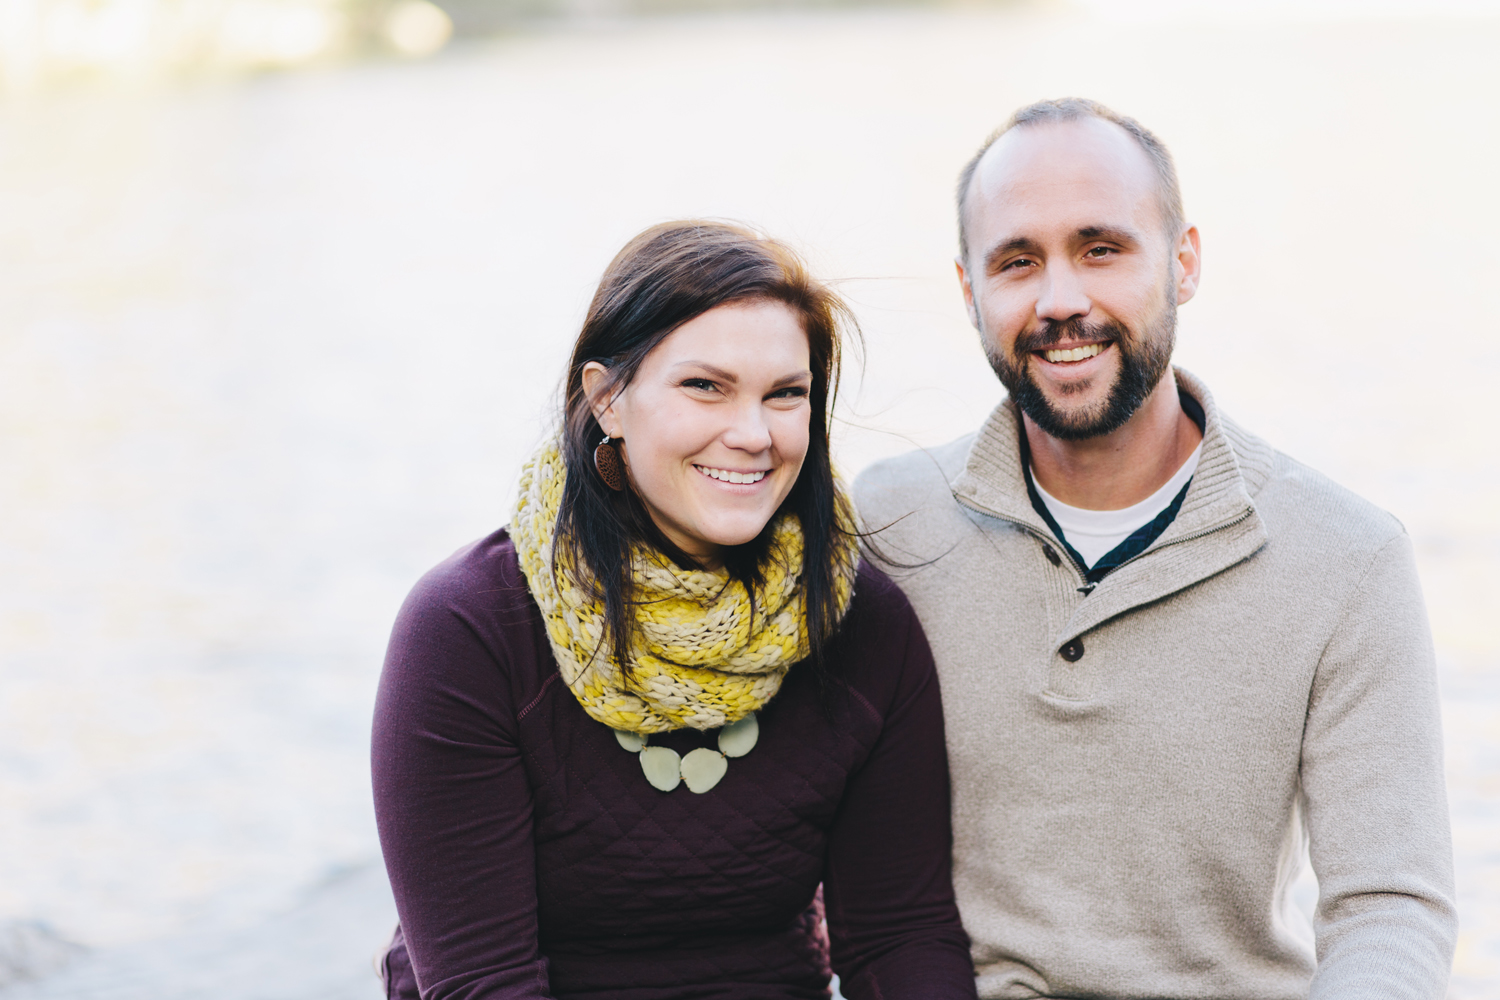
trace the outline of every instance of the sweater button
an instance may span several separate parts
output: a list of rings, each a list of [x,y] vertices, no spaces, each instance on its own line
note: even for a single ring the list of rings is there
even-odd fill
[[[1084,654],[1084,646],[1081,639],[1073,639],[1060,648],[1060,654],[1066,661],[1071,663],[1076,662],[1081,659]]]
[[[1051,564],[1055,566],[1060,566],[1061,560],[1059,555],[1049,544],[1043,543],[1044,554]]]

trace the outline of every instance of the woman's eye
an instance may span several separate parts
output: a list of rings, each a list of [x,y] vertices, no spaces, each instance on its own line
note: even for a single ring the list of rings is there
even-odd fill
[[[712,391],[715,387],[714,383],[705,379],[694,378],[685,380],[682,384],[684,387],[704,391]]]
[[[784,388],[773,393],[769,398],[778,399],[797,399],[806,398],[809,394],[809,388],[798,386]]]

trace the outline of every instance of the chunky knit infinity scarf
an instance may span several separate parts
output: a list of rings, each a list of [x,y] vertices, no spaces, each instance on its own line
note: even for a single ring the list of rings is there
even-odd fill
[[[797,517],[783,514],[775,523],[773,549],[753,611],[745,587],[726,573],[680,568],[655,550],[639,547],[633,561],[638,611],[629,678],[622,677],[611,648],[604,641],[604,608],[577,581],[575,570],[553,537],[565,479],[565,466],[555,439],[544,445],[522,469],[517,505],[510,530],[532,596],[540,607],[561,676],[589,716],[615,729],[645,734],[690,727],[702,730],[718,728],[756,711],[776,694],[789,667],[809,654],[800,575],[803,558],[802,534]],[[837,590],[839,617],[847,611],[853,592],[854,553],[846,550]]]

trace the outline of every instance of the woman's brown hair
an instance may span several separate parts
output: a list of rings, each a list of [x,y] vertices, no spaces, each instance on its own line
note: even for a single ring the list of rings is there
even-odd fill
[[[811,373],[809,445],[799,476],[779,510],[797,516],[804,535],[802,578],[811,666],[822,680],[824,651],[839,626],[835,579],[849,568],[839,563],[856,558],[851,539],[838,537],[852,526],[847,497],[836,487],[829,446],[829,420],[839,381],[841,327],[857,331],[848,308],[834,292],[811,277],[803,261],[786,245],[737,225],[698,220],[663,223],[633,238],[610,263],[593,298],[571,357],[565,386],[562,454],[568,471],[555,536],[604,605],[607,633],[621,670],[627,672],[634,628],[631,550],[636,543],[650,545],[684,568],[696,562],[664,537],[633,490],[610,491],[594,468],[593,451],[604,436],[582,382],[583,366],[597,361],[609,371],[602,395],[611,398],[631,382],[647,354],[678,327],[720,305],[753,300],[782,302],[799,315],[808,340]],[[724,564],[731,577],[744,583],[754,602],[773,537],[770,522],[756,539],[725,552]]]

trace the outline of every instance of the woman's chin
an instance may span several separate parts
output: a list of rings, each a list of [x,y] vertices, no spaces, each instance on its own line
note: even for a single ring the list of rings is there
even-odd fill
[[[763,518],[735,518],[703,526],[697,534],[697,539],[705,550],[719,551],[746,544],[758,538],[771,518],[769,514]]]

